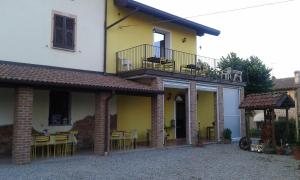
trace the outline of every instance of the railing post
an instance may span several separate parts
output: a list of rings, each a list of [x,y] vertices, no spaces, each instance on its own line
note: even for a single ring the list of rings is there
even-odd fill
[[[144,68],[147,69],[147,64],[146,59],[147,61],[146,55],[147,57],[147,48],[146,44],[142,45],[144,46],[144,60],[142,61],[144,61],[143,65],[144,63]]]
[[[197,55],[195,55],[195,77],[197,74],[198,69],[197,64]]]
[[[120,61],[118,57],[119,57],[119,52],[117,52],[116,55],[116,64],[117,62],[116,67],[116,72],[119,73],[120,69],[119,70],[120,65],[119,67],[119,61]]]

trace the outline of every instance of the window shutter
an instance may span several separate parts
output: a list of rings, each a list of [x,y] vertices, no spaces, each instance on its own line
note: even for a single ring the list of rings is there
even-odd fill
[[[56,47],[60,47],[62,48],[64,43],[63,42],[64,36],[63,38],[64,34],[64,27],[63,29],[64,25],[63,26],[64,22],[64,18],[63,16],[55,15],[54,18],[54,27],[53,34],[54,32],[53,37],[53,46]]]
[[[75,19],[64,16],[58,15],[54,15],[53,43],[53,47],[55,47],[67,49],[74,50],[75,46]]]
[[[74,34],[75,26],[75,19],[71,18],[66,18],[66,24],[65,28],[66,26],[65,35],[65,44],[66,48],[70,49],[74,49],[74,38],[75,32]]]

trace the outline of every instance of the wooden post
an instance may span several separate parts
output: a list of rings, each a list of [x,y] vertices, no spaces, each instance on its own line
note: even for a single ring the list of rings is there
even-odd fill
[[[273,108],[271,111],[271,120],[270,118],[272,125],[272,142],[273,148],[276,148],[276,141],[275,126],[275,122],[276,116]]]
[[[288,143],[289,131],[289,121],[288,110],[289,110],[287,107],[286,112],[286,143]]]

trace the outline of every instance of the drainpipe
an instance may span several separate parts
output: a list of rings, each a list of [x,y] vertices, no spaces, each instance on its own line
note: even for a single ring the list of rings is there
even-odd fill
[[[106,101],[105,104],[106,108],[105,112],[106,116],[105,121],[105,132],[104,149],[105,155],[108,155],[110,151],[109,146],[110,142],[109,144],[110,130],[110,120],[108,119],[110,119],[109,115],[110,117],[109,110],[109,101],[114,97],[115,93],[115,91],[112,91],[112,92],[109,97],[104,101]]]
[[[107,0],[105,0],[105,12],[104,27],[104,55],[103,68],[104,75],[106,72],[106,66],[107,52],[106,53],[107,49],[107,27],[106,29],[107,25]]]

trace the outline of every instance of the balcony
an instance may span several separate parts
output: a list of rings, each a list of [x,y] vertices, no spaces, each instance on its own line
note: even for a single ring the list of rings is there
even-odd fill
[[[164,74],[175,74],[178,76],[187,76],[206,77],[214,79],[219,79],[220,75],[219,71],[217,67],[219,60],[202,56],[174,50],[170,49],[157,47],[152,45],[143,44],[135,47],[120,51],[116,53],[117,63],[117,73],[120,75],[128,74],[131,72],[135,72],[141,70],[150,70],[157,73]]]

